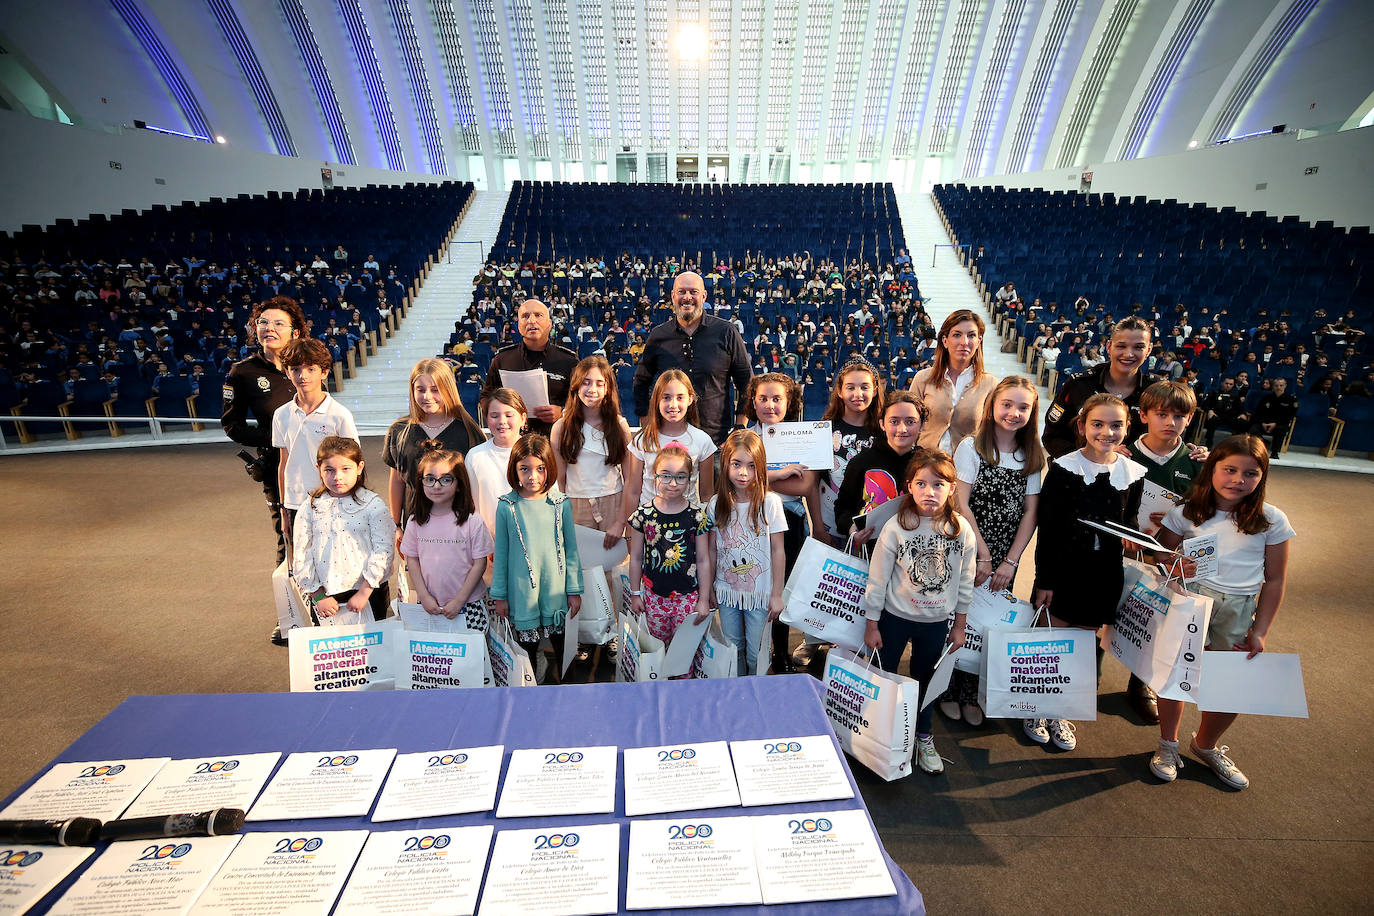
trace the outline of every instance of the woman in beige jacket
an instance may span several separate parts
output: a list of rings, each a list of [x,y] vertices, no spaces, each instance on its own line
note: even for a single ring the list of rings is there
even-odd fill
[[[961,308],[948,316],[941,326],[933,364],[917,373],[909,389],[920,397],[931,412],[918,444],[928,450],[938,449],[952,455],[959,442],[974,433],[986,397],[999,380],[984,369],[982,344],[985,327],[983,320],[973,311]]]

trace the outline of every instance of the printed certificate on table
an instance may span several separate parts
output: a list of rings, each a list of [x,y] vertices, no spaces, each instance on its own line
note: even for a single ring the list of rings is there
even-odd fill
[[[217,756],[174,760],[163,767],[127,810],[124,817],[135,817],[210,810],[219,807],[249,809],[282,756],[280,752]]]
[[[367,830],[327,831],[302,830],[287,832],[247,833],[193,908],[193,914],[220,914],[224,916],[267,916],[284,913],[293,916],[327,916],[352,868],[368,835]]]
[[[0,858],[0,913],[17,914],[26,912],[93,853],[94,849],[87,847],[43,846],[5,843],[4,858]]]
[[[529,817],[576,814],[614,813],[617,757],[617,746],[590,746],[537,749],[518,749],[512,753],[496,812],[496,817]]]
[[[385,916],[389,914],[423,914],[427,916],[470,916],[475,910],[494,829],[491,825],[374,832],[369,836],[333,916]]]
[[[504,749],[501,745],[397,755],[372,817],[377,822],[489,811],[494,805]]]
[[[753,817],[756,857],[764,904],[775,904],[896,895],[896,889],[871,825],[863,810],[839,811]]]
[[[724,740],[624,749],[625,813],[628,817],[677,811],[699,810],[740,805],[740,798],[727,744]]]
[[[119,760],[103,760],[56,764],[1,812],[1,819],[28,819],[59,820],[77,816],[96,818],[103,821],[117,819],[171,757]]]
[[[809,469],[832,470],[834,465],[833,439],[830,421],[804,421],[761,425],[760,434],[764,444],[767,463],[770,471],[792,464],[799,464]]]
[[[169,916],[187,913],[242,837],[234,836],[115,842],[80,877],[50,910],[50,914],[78,914],[82,916],[99,916],[136,913],[140,916]]]
[[[687,820],[638,820],[630,823],[629,855],[626,871],[626,909],[672,909],[703,906],[757,905],[763,902],[755,860],[753,828],[753,817],[702,818]]]
[[[833,734],[774,739],[731,741],[730,748],[742,804],[748,806],[797,803],[852,798],[854,793],[835,750]]]
[[[480,916],[573,916],[577,914],[608,914],[618,912],[620,829],[619,823],[500,831],[497,835],[479,909]]]
[[[291,754],[245,818],[252,821],[361,816],[368,813],[396,754],[396,749],[372,749],[374,750],[304,752]]]

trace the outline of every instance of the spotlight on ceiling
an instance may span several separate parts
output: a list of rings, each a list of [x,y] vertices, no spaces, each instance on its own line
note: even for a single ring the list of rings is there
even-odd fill
[[[707,43],[707,37],[705,31],[699,24],[688,22],[679,26],[676,44],[679,56],[685,60],[699,60],[704,56]]]
[[[218,144],[225,144],[227,139],[222,135],[216,135],[215,139]]]

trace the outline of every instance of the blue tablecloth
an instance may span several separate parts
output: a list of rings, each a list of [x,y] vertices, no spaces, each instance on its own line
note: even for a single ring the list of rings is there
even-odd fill
[[[178,758],[274,751],[283,753],[396,747],[402,753],[504,743],[506,767],[513,748],[579,745],[653,746],[672,743],[832,734],[822,704],[822,685],[807,675],[639,684],[597,684],[517,689],[448,690],[317,695],[304,693],[144,696],[129,698],[62,753],[52,763],[160,756]],[[492,824],[501,829],[609,822],[611,815],[500,819],[488,812],[373,825],[367,818],[338,818],[288,822],[250,822],[247,830],[308,829],[395,829]],[[766,913],[924,914],[923,898],[903,872],[884,852],[898,896],[787,906],[712,908],[719,913]],[[854,799],[795,805],[710,810],[710,817],[825,810],[866,809],[856,787]],[[32,911],[45,913],[81,871],[76,872]],[[623,789],[617,789],[615,819],[625,823]],[[622,872],[628,858],[629,826],[622,828]],[[836,748],[852,784],[854,780],[837,742]],[[623,761],[617,779],[623,782]],[[623,874],[620,901],[624,907]]]

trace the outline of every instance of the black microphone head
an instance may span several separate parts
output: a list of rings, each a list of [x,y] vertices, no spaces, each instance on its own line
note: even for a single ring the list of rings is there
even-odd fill
[[[98,840],[102,822],[98,819],[83,817],[75,817],[70,820],[63,831],[61,841],[65,846],[93,846]]]
[[[220,808],[215,811],[207,833],[212,836],[221,836],[239,833],[245,822],[246,813],[243,809],[229,808]]]

